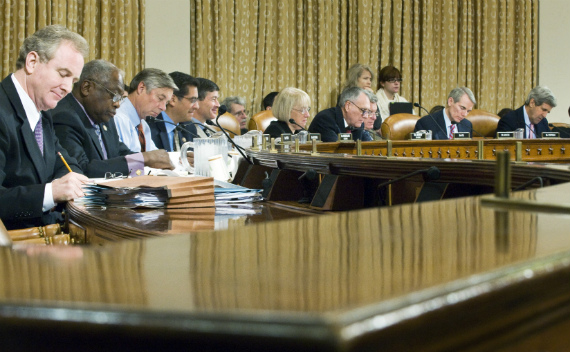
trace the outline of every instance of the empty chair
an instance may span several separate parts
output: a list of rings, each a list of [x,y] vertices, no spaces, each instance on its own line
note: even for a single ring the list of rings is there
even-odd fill
[[[384,120],[381,126],[382,136],[387,139],[394,140],[404,140],[409,138],[409,134],[414,131],[417,120],[421,117],[413,114],[403,113],[399,114],[390,115],[390,116]]]
[[[264,132],[271,122],[277,120],[274,116],[271,110],[262,110],[250,118],[248,125],[248,130],[259,130]]]
[[[500,119],[498,115],[488,112],[484,110],[477,109],[473,109],[466,117],[473,125],[473,132],[472,137],[496,137],[496,132],[497,126]]]

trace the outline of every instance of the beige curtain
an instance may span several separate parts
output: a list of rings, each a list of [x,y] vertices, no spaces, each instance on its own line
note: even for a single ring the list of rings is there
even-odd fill
[[[193,0],[191,38],[193,51],[192,68],[193,75],[213,79],[221,88],[221,96],[239,95],[245,98],[249,109],[255,112],[259,110],[262,98],[268,93],[292,86],[305,90],[312,98],[312,107],[315,112],[334,105],[348,68],[355,63],[369,64],[377,72],[386,65],[394,65],[401,70],[404,78],[402,95],[411,101],[419,102],[427,108],[445,103],[449,91],[456,86],[469,86],[474,92],[479,103],[476,107],[494,112],[504,107],[517,107],[522,104],[527,93],[537,83],[538,0],[383,0],[289,1],[269,0],[259,1]]]
[[[139,71],[144,67],[144,0],[39,0],[31,1],[22,0],[0,2],[0,28],[2,32],[2,40],[0,44],[0,53],[2,60],[2,78],[14,71],[19,49],[26,37],[32,34],[37,30],[51,24],[60,24],[84,36],[90,45],[90,55],[88,59],[104,59],[112,62],[126,72],[127,83]]]

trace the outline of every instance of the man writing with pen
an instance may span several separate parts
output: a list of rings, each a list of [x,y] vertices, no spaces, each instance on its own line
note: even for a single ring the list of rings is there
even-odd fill
[[[73,83],[77,81],[84,65],[84,58],[88,53],[88,45],[83,37],[60,26],[48,26],[26,38],[20,50],[15,72],[4,79],[0,85],[0,216],[7,229],[13,229],[44,225],[54,223],[60,214],[52,210],[56,204],[83,196],[82,184],[88,180],[86,176],[80,174],[81,170],[76,162],[59,143],[55,135],[50,117],[44,111],[54,108],[61,99],[71,91]],[[70,173],[59,156],[59,151],[74,172]]]

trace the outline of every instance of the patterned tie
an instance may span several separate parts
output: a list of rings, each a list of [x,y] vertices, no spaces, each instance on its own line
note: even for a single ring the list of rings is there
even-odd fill
[[[44,151],[43,144],[43,136],[42,119],[40,115],[40,118],[34,130],[35,139],[42,154],[42,156]]]
[[[529,136],[528,138],[532,139],[536,138],[535,130],[534,128],[534,124],[531,123],[529,126],[530,127],[529,129],[530,131]]]
[[[146,141],[143,129],[142,123],[140,123],[137,127],[138,134],[140,145],[141,143],[141,152],[146,152]]]
[[[174,130],[174,151],[179,151],[180,149],[180,142],[179,137],[178,130],[176,127]]]
[[[449,139],[454,139],[454,135],[453,135],[455,128],[455,124],[453,124],[450,126],[450,130]]]
[[[101,148],[102,149],[103,157],[104,160],[107,160],[108,158],[105,146],[102,140],[102,135],[100,130],[100,126],[96,124],[93,125],[93,126],[98,137]]]

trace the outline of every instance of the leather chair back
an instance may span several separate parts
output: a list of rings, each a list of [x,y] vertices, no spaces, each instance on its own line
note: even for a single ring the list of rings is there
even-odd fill
[[[497,126],[500,119],[498,115],[482,110],[478,109],[473,109],[466,117],[472,124],[475,132],[472,133],[472,137],[482,137],[478,133],[482,134],[485,137],[496,137],[496,132]]]
[[[228,112],[225,113],[219,117],[218,122],[220,125],[222,127],[228,132],[231,138],[232,138],[237,135],[241,135],[241,131],[239,122],[235,116]],[[218,128],[215,129],[218,130]]]
[[[271,110],[263,110],[251,117],[248,123],[248,130],[259,130],[264,132],[271,122],[277,120],[274,116]]]
[[[381,129],[383,138],[393,140],[404,140],[409,138],[409,133],[413,132],[417,121],[420,117],[416,115],[412,114],[404,113],[391,115],[382,122]]]

